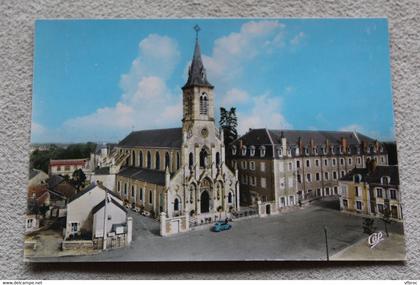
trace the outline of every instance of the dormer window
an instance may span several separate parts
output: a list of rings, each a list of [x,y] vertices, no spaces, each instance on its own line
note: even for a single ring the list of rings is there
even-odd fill
[[[350,145],[347,149],[347,153],[350,154],[351,154],[351,149]]]
[[[253,156],[255,155],[255,146],[251,146],[250,149],[250,155]]]
[[[360,150],[360,146],[358,146],[357,149],[357,154],[360,154],[361,148]]]
[[[277,151],[278,156],[281,157],[282,157],[282,149],[280,148],[278,148]]]
[[[322,151],[323,155],[326,155],[327,154],[326,147],[322,146],[321,149],[321,153]]]
[[[241,152],[243,157],[244,155],[245,157],[247,149],[246,146],[242,146]]]
[[[314,147],[313,146],[312,151],[314,155],[318,155],[318,152],[316,147]]]
[[[235,145],[233,145],[231,151],[232,149],[232,155],[236,155],[237,149]]]
[[[309,148],[304,148],[305,154],[307,157],[309,154]]]
[[[208,113],[208,98],[207,93],[203,92],[201,96],[200,97],[200,114],[203,115],[207,115]]]
[[[265,146],[261,146],[260,151],[260,156],[263,157],[264,157],[266,153],[266,149]]]
[[[290,146],[287,150],[287,154],[290,158],[292,156],[292,152]]]
[[[343,154],[343,146],[340,146],[339,150],[340,154]]]
[[[300,155],[300,151],[298,147],[296,147],[294,148],[295,156],[299,156]]]
[[[380,148],[380,152],[383,153],[384,151],[384,149],[382,145]]]
[[[334,147],[335,146],[331,146],[330,149],[331,154],[335,154]]]
[[[356,183],[360,183],[362,180],[362,176],[359,174],[357,174],[353,176],[354,182]]]
[[[382,185],[386,185],[390,184],[390,177],[388,176],[385,176],[381,177],[381,183]]]

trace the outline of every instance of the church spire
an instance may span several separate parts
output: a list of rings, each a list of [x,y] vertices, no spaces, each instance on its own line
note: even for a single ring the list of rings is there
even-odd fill
[[[203,64],[201,56],[201,52],[199,43],[198,38],[198,32],[200,31],[200,27],[195,24],[194,29],[196,32],[196,36],[194,52],[191,64],[189,68],[188,79],[186,83],[182,89],[186,89],[187,88],[196,86],[214,88],[207,80],[206,71]]]

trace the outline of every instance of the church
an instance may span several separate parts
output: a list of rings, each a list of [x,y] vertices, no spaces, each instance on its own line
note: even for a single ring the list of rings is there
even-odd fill
[[[119,193],[126,203],[136,208],[146,211],[156,218],[160,217],[162,212],[166,213],[167,218],[188,215],[190,221],[199,220],[213,220],[219,217],[225,217],[228,213],[239,210],[239,187],[237,171],[232,170],[225,164],[225,148],[222,130],[215,126],[214,86],[209,83],[202,60],[199,42],[196,36],[192,61],[189,68],[188,79],[182,88],[183,98],[183,116],[181,128],[161,129],[134,131],[124,138],[116,147],[117,156],[114,163],[122,165],[116,176],[116,185],[115,190]],[[195,28],[198,35],[198,27]]]

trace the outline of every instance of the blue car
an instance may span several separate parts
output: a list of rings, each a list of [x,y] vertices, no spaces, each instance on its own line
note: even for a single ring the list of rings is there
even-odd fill
[[[216,222],[213,227],[213,231],[215,232],[219,232],[231,229],[232,227],[233,226],[229,224],[224,222]]]

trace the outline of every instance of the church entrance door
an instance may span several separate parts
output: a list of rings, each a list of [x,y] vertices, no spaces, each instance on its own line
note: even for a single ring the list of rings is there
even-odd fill
[[[201,213],[208,213],[209,211],[209,199],[210,201],[209,193],[207,191],[203,191],[200,198]]]

